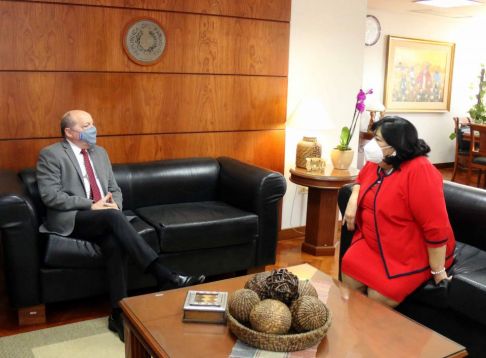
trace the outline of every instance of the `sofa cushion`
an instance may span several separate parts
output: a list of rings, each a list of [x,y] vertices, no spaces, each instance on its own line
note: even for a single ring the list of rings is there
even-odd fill
[[[449,274],[453,276],[449,289],[448,302],[449,307],[481,323],[486,325],[486,252],[465,244],[458,243],[458,248],[454,266]]]
[[[217,191],[219,183],[219,176],[220,166],[214,158],[187,158],[150,162],[112,165],[116,181],[123,193],[123,205],[126,210],[133,210],[149,206],[217,200]]]
[[[258,234],[258,216],[254,214],[238,209],[222,202],[214,201],[163,205],[147,207],[136,210],[137,215],[155,228],[159,238],[161,252],[179,252],[235,245],[255,240]]]
[[[476,311],[477,307],[472,301],[477,299],[484,300],[482,306],[486,306],[486,278],[480,278],[486,274],[486,252],[469,245],[457,241],[454,253],[454,261],[451,267],[447,271],[448,276],[452,276],[452,281],[443,280],[437,286],[433,279],[429,280],[425,282],[406,299],[426,303],[430,305],[442,308],[448,307],[465,314],[474,319],[478,317]],[[484,317],[486,318],[486,310],[485,313]],[[470,298],[474,295],[474,299]]]
[[[104,267],[101,251],[100,247],[96,244],[88,241],[69,237],[65,237],[55,234],[45,234],[46,241],[44,258],[43,262],[47,266],[55,268],[100,268]],[[150,246],[158,253],[160,253],[160,246],[154,228],[149,225],[138,217],[130,221],[130,222],[135,229]],[[136,216],[132,211],[124,211],[125,216]]]

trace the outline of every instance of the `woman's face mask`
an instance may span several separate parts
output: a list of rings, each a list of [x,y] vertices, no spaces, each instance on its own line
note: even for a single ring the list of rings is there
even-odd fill
[[[94,147],[96,143],[97,130],[95,126],[92,126],[92,127],[84,131],[80,132],[75,130],[71,128],[71,130],[75,131],[75,132],[79,133],[79,140],[86,142],[90,147]]]
[[[365,155],[367,161],[378,164],[382,162],[384,158],[383,149],[391,148],[393,146],[390,146],[380,147],[377,142],[376,139],[373,139],[370,141],[363,147]],[[392,156],[396,155],[395,151],[392,155]]]

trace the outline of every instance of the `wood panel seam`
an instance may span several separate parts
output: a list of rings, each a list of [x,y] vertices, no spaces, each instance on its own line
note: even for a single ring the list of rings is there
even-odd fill
[[[244,130],[239,130],[217,131],[211,131],[189,132],[164,132],[142,133],[130,133],[107,135],[97,135],[98,139],[102,138],[121,137],[146,136],[174,135],[206,134],[231,133],[240,133],[261,132],[282,131],[286,131],[283,127],[282,129],[266,129]],[[19,141],[33,140],[37,140],[42,139],[42,140],[63,139],[60,137],[31,137],[27,138],[0,139],[0,142]]]
[[[257,77],[280,78],[288,78],[288,75],[280,75],[258,74],[234,74],[230,73],[190,72],[157,72],[135,71],[96,71],[68,70],[70,71],[62,70],[57,71],[55,70],[16,70],[12,69],[10,70],[6,69],[2,70],[0,68],[0,73],[66,73],[107,74],[130,74],[161,75],[183,75],[206,76],[220,76],[243,77]]]
[[[33,2],[29,0],[0,0],[0,2],[7,2],[22,3],[37,4],[60,5],[73,6],[84,7],[103,8],[112,9],[131,10],[146,11],[166,13],[189,14],[194,15],[207,16],[211,16],[229,18],[249,20],[253,20],[273,22],[282,23],[289,23],[290,25],[290,20],[278,20],[253,17],[234,16],[228,15],[213,14],[205,13],[189,12],[169,10],[165,10],[151,9],[135,7],[125,7],[115,6],[99,5],[79,4],[67,2],[63,3],[54,2],[46,1],[37,1]]]

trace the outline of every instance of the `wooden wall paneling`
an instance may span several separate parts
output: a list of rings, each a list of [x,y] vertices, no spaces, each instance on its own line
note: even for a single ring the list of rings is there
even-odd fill
[[[26,0],[34,2],[45,2],[97,6],[130,8],[135,9],[160,10],[217,15],[263,19],[290,22],[291,0],[186,0],[88,0]]]
[[[138,162],[179,158],[196,157],[209,157],[228,156],[259,166],[268,168],[283,173],[284,168],[285,130],[275,130],[273,131],[251,131],[154,135],[124,136],[100,137],[97,143],[106,149],[113,163]],[[41,149],[60,140],[60,138],[43,139],[0,141],[0,168],[17,171],[23,168],[35,166]]]
[[[283,129],[286,117],[287,77],[196,75],[124,73],[26,72],[0,72],[0,139],[43,138],[59,137],[60,119],[65,112],[71,109],[83,109],[92,114],[100,135],[196,132]]]
[[[113,8],[22,2],[2,1],[0,5],[0,32],[2,36],[0,40],[0,70],[59,71],[97,71],[236,74],[287,76],[288,70],[289,36],[290,24],[285,22],[266,21],[237,18],[167,12],[144,11]],[[157,19],[163,26],[168,41],[161,61],[154,66],[141,66],[132,62],[124,52],[121,38],[124,27],[132,18],[147,16]]]

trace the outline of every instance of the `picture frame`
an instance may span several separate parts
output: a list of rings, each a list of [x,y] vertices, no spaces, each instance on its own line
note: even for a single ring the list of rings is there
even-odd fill
[[[388,49],[385,78],[384,104],[387,112],[443,112],[450,111],[451,92],[455,47],[454,43],[417,39],[393,36],[389,36],[388,43]]]

